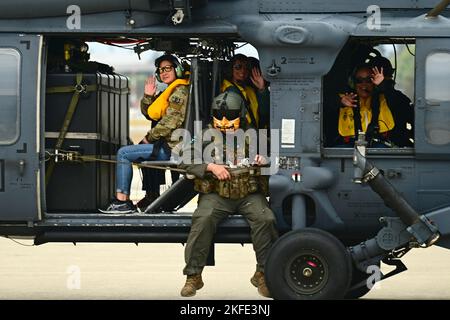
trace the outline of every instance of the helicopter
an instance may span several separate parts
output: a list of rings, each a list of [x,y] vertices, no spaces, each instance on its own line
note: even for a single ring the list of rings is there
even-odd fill
[[[113,165],[118,148],[129,143],[129,80],[106,64],[90,61],[86,41],[130,48],[138,55],[147,50],[162,51],[176,55],[189,62],[191,75],[189,106],[184,126],[192,133],[196,121],[208,120],[210,100],[219,93],[220,70],[233,55],[238,43],[249,43],[257,49],[263,76],[270,82],[270,129],[278,130],[279,149],[275,154],[277,170],[269,179],[270,205],[275,215],[280,236],[270,251],[265,269],[267,286],[275,299],[334,299],[363,297],[370,289],[367,284],[369,266],[392,265],[395,270],[380,276],[382,280],[407,270],[401,259],[411,249],[435,245],[450,249],[450,170],[450,90],[447,79],[450,75],[450,40],[449,1],[388,1],[344,0],[329,2],[312,1],[236,0],[112,0],[102,4],[91,1],[22,0],[20,6],[13,0],[3,0],[0,7],[0,236],[33,239],[36,245],[54,242],[76,242],[185,243],[190,229],[192,214],[179,210],[196,196],[191,180],[182,176],[142,213],[127,215],[103,215],[95,209],[107,203],[114,190],[115,173]],[[332,106],[337,95],[347,83],[349,73],[355,65],[379,53],[374,47],[385,44],[414,46],[414,95],[411,99],[414,122],[411,147],[371,148],[364,132],[359,132],[353,148],[342,148],[332,144],[337,118]],[[218,228],[214,243],[251,243],[248,224],[240,214],[224,219]],[[177,165],[169,160],[144,164],[173,169]],[[209,265],[214,265],[214,248],[210,248]],[[88,154],[96,161],[86,161]]]

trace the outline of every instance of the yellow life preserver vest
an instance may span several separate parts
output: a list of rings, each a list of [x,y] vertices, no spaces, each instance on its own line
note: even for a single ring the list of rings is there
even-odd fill
[[[160,120],[165,114],[166,110],[169,105],[169,98],[177,86],[182,85],[189,85],[189,79],[177,79],[171,83],[158,97],[152,104],[148,106],[147,112],[150,118],[156,121]]]
[[[255,91],[254,90],[251,86],[247,86],[243,87],[237,84],[234,84],[229,81],[225,79],[222,81],[221,92],[223,92],[228,88],[232,86],[234,86],[238,88],[244,97],[246,99],[253,114],[257,123],[254,125],[258,126],[259,124],[259,120],[258,103]],[[250,122],[251,124],[251,118],[249,114],[247,113],[246,117],[249,124]]]
[[[353,107],[341,107],[340,110],[339,117],[338,130],[340,135],[344,137],[356,135],[354,125]],[[389,131],[393,129],[395,125],[394,119],[385,97],[383,94],[380,94],[379,99],[380,106],[379,111],[378,122],[379,128],[379,132],[382,133]],[[367,128],[371,121],[372,117],[371,101],[371,97],[370,97],[364,101],[360,99],[360,108],[361,128],[365,133]]]

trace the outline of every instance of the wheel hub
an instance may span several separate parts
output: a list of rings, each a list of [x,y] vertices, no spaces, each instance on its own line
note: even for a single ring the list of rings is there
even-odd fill
[[[312,276],[313,270],[312,272],[311,268],[306,268],[303,270],[303,274],[305,277],[309,277]]]
[[[328,279],[328,266],[325,260],[319,254],[313,253],[315,254],[303,254],[295,257],[287,264],[286,273],[286,279],[289,286],[296,292],[303,295],[311,295],[321,290],[325,285]]]

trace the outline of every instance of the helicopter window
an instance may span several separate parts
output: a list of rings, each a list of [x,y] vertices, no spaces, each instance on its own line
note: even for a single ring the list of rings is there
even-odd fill
[[[348,138],[351,134],[345,135],[346,131],[338,129],[343,128],[345,121],[339,122],[341,114],[345,120],[345,112],[341,112],[341,95],[346,92],[357,92],[354,80],[357,66],[361,66],[365,64],[385,66],[384,71],[385,78],[384,87],[384,97],[394,120],[390,125],[392,129],[387,133],[383,133],[373,139],[370,148],[385,148],[389,149],[410,148],[414,147],[414,107],[412,103],[415,95],[414,88],[414,78],[415,44],[414,39],[384,39],[373,42],[366,39],[351,39],[342,50],[337,58],[333,67],[324,79],[324,94],[323,143],[324,147],[353,148],[353,140]],[[356,100],[359,104],[361,101],[358,96]],[[387,122],[378,118],[381,123]]]
[[[0,74],[8,75],[9,76],[0,78],[0,144],[10,144],[15,142],[19,135],[19,88],[20,54],[16,50],[7,48],[0,48]]]
[[[447,79],[450,74],[450,53],[440,52],[436,52],[427,56],[425,64],[425,96],[427,101],[427,105],[431,108],[426,112],[425,121],[425,130],[428,142],[435,145],[445,145],[450,143],[450,131],[447,124],[450,123],[450,115],[448,102],[450,101],[450,87]]]
[[[425,91],[425,96],[428,102],[450,101],[450,88],[448,80],[448,76],[450,75],[450,53],[439,52],[437,53],[433,53],[428,56],[426,60],[425,68],[426,72]]]

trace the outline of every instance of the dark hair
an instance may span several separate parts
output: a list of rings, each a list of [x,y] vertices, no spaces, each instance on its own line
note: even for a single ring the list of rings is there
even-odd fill
[[[161,62],[164,61],[169,61],[173,63],[175,67],[179,65],[181,65],[178,59],[174,56],[169,54],[166,54],[159,57],[155,60],[155,67],[157,67],[158,68]]]
[[[182,65],[179,61],[175,56],[168,54],[166,54],[159,57],[155,60],[155,64],[156,70],[155,75],[158,81],[161,81],[161,78],[160,78],[158,69],[161,62],[164,61],[170,61],[175,69],[175,74],[177,78],[182,78],[184,74],[184,69]]]
[[[244,61],[248,62],[249,58],[243,54],[238,54],[234,55],[230,61],[231,65],[233,65],[236,61],[240,60],[244,60]]]
[[[260,62],[257,58],[253,57],[248,57],[247,60],[248,60],[250,69],[252,69],[256,67],[257,68],[260,70],[261,69],[260,66]]]
[[[224,73],[224,78],[230,81],[232,81],[233,69],[233,67],[237,60],[238,61],[244,61],[248,64],[249,61],[247,56],[246,56],[242,54],[237,54],[232,57],[232,58],[228,63],[225,68]]]
[[[379,56],[377,56],[370,59],[369,64],[371,68],[376,67],[381,68],[382,66],[384,76],[387,77],[392,78],[394,71],[394,69],[389,59]]]

